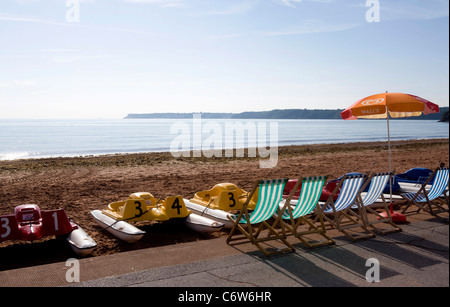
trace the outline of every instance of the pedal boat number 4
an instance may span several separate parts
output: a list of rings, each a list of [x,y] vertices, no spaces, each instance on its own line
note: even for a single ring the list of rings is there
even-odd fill
[[[188,209],[202,216],[205,216],[224,224],[224,228],[229,229],[233,227],[233,223],[227,218],[227,216],[241,210],[248,197],[248,193],[231,183],[223,183],[215,185],[211,190],[202,191],[195,194],[193,198],[189,200],[185,199],[184,201]],[[258,200],[258,192],[256,192],[250,201],[248,206],[249,210],[254,210],[256,204]]]
[[[141,239],[145,232],[130,224],[130,222],[147,221],[168,221],[172,219],[182,219],[185,225],[195,231],[202,233],[208,233],[218,231],[222,229],[224,225],[216,221],[194,214],[186,208],[185,204],[181,196],[167,197],[164,201],[160,200],[156,200],[152,194],[147,192],[132,193],[127,200],[111,203],[106,210],[94,210],[91,213],[101,227],[120,239],[130,243],[134,243]]]
[[[0,216],[0,242],[8,240],[15,240],[34,241],[47,236],[63,236],[69,244],[73,251],[82,257],[91,254],[97,245],[95,241],[79,226],[73,222],[69,220],[65,213],[64,209],[50,210],[41,210],[36,204],[27,204],[25,205],[20,205],[14,208],[14,214]]]

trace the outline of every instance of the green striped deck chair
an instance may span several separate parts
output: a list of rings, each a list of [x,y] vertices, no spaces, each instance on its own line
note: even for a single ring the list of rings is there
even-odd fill
[[[294,248],[286,239],[284,235],[277,232],[267,221],[276,213],[279,204],[282,199],[282,192],[288,179],[278,179],[276,180],[265,180],[259,181],[255,184],[246,201],[241,212],[236,215],[229,215],[228,217],[234,224],[227,238],[227,244],[233,241],[244,239],[244,243],[248,241],[255,245],[258,249],[268,256],[285,252],[295,252]],[[274,240],[280,240],[286,248],[270,250],[270,247],[266,248],[260,243]],[[250,213],[248,209],[248,204],[253,195],[258,189],[259,188],[258,201],[254,211]],[[270,235],[262,238],[258,237],[265,228],[269,231]],[[252,226],[257,225],[256,231]]]
[[[438,167],[423,185],[420,188],[416,193],[403,193],[402,196],[408,203],[401,213],[405,213],[412,204],[418,207],[418,211],[423,210],[438,218],[440,218],[448,222],[449,202],[448,194],[450,189],[449,176],[449,168],[444,168]],[[434,177],[434,180],[428,192],[425,188]],[[446,213],[446,215],[442,217],[442,213]],[[447,208],[444,207],[446,204]]]
[[[310,249],[312,248],[335,244],[333,240],[327,236],[323,230],[312,223],[307,216],[311,215],[317,207],[319,199],[322,193],[322,190],[328,176],[317,176],[315,177],[306,177],[298,180],[296,186],[292,189],[291,194],[286,200],[284,204],[282,202],[280,205],[281,210],[278,218],[273,225],[275,227],[281,218],[285,221],[283,231],[287,230],[288,234],[292,234],[301,241],[304,245]],[[297,204],[293,206],[294,201],[291,199],[296,190],[301,182],[301,190]],[[326,239],[319,241],[311,241],[308,237],[314,234],[316,234]],[[306,230],[300,231],[300,225],[306,225],[308,229]]]

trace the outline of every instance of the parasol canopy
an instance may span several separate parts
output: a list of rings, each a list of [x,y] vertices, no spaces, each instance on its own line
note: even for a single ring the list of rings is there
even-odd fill
[[[388,118],[388,113],[391,118],[396,118],[418,116],[422,114],[426,115],[433,113],[439,113],[439,106],[427,100],[420,97],[408,94],[398,93],[383,93],[366,97],[353,104],[341,113],[341,117],[345,120],[354,120],[360,118],[370,118],[375,119]]]

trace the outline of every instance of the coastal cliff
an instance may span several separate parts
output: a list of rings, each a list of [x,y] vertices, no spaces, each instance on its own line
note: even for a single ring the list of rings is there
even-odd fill
[[[449,122],[449,112],[447,109],[447,111],[443,113],[440,120],[438,121],[443,122]]]
[[[287,109],[283,110],[277,109],[276,110],[255,112],[229,113],[205,113],[201,112],[202,118],[207,119],[341,119],[340,113],[344,110],[342,109],[322,109],[318,110],[300,109]],[[140,114],[129,114],[123,119],[183,119],[192,118],[194,113],[144,113]],[[449,120],[449,107],[440,107],[440,113],[426,115],[422,115],[418,117],[402,118],[401,120],[413,119],[434,120],[448,122]]]

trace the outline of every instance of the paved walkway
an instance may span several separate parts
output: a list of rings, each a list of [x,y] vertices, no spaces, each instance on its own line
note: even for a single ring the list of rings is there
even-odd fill
[[[73,267],[64,262],[0,272],[0,286],[87,286],[198,287],[277,287],[298,286],[303,287],[342,286],[396,286],[409,287],[414,286],[449,287],[449,225],[426,215],[419,214],[407,217],[411,224],[401,225],[403,232],[391,234],[353,243],[335,231],[328,234],[336,241],[337,245],[309,251],[293,237],[288,238],[297,249],[295,253],[266,258],[250,244],[228,246],[223,238],[139,250],[112,255],[82,259],[79,262],[80,282],[69,283],[66,279]],[[379,282],[369,283],[365,277],[376,267],[372,265],[366,266],[367,259],[377,259],[380,267]],[[373,273],[368,276],[377,277]]]

